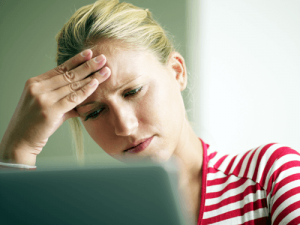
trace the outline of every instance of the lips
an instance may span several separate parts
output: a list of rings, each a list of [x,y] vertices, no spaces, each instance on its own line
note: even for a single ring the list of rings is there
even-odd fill
[[[151,142],[153,138],[153,135],[152,137],[144,139],[141,140],[136,143],[138,144],[133,144],[132,147],[127,148],[129,149],[124,150],[124,152],[133,153],[137,153],[142,151],[146,149]]]

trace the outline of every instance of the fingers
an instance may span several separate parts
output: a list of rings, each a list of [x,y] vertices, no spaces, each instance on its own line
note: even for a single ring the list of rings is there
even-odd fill
[[[68,95],[59,101],[57,103],[55,106],[61,113],[65,114],[66,119],[70,118],[72,117],[72,114],[70,112],[67,116],[65,112],[69,112],[79,104],[88,98],[97,88],[99,84],[99,82],[97,79],[93,79],[92,81],[85,85],[81,88],[76,91],[72,92]],[[73,116],[77,116],[73,113],[74,114]]]
[[[78,54],[73,57],[65,62],[61,65],[53,69],[58,73],[55,75],[61,74],[61,71],[69,71],[75,68],[79,65],[83,63],[92,58],[93,52],[89,49],[87,49]]]
[[[89,77],[83,80],[77,81],[69,84],[56,90],[49,94],[49,98],[53,99],[54,102],[57,102],[62,99],[69,95],[73,92],[75,92],[86,85],[94,79],[97,79],[99,83],[100,84],[106,80],[107,80],[111,73],[110,69],[108,67],[104,67],[104,68],[100,70],[100,73],[98,72],[95,73]],[[75,105],[73,108],[76,107]],[[78,103],[79,104],[82,102]]]
[[[65,85],[72,82],[80,80],[91,74],[95,72],[104,66],[106,62],[106,57],[102,54],[88,61],[72,70],[62,73],[62,76],[58,76],[61,80],[61,84],[62,82],[64,86]]]
[[[39,76],[30,79],[28,85],[32,90],[31,92],[36,96],[46,96],[47,102],[52,105],[53,109],[61,115],[64,115],[64,119],[73,117],[78,114],[73,109],[91,95],[95,91],[99,84],[105,81],[110,76],[111,72],[108,67],[103,67],[106,63],[106,57],[102,54],[93,58],[92,57],[93,53],[90,49],[83,51],[83,54],[78,54],[67,61],[62,65]]]
[[[49,79],[43,81],[42,83],[43,87],[43,91],[44,91],[48,92],[59,88],[70,84],[81,80],[100,69],[105,65],[106,61],[106,57],[104,55],[100,55],[96,57],[87,61],[74,69],[69,71],[66,71],[56,76],[54,76]]]
[[[69,71],[84,63],[92,58],[93,52],[89,49],[87,49],[79,53],[62,64],[53,69],[46,72],[34,78],[38,82],[45,80],[57,75],[62,74],[67,71]]]

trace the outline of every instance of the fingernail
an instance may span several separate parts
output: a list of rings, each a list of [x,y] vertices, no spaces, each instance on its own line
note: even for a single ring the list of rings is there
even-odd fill
[[[88,84],[91,86],[93,86],[97,84],[97,81],[98,80],[94,79]]]
[[[97,63],[99,63],[104,60],[104,56],[102,54],[94,58],[94,61]]]
[[[98,73],[102,76],[106,75],[108,72],[107,68],[106,67],[104,68],[100,71]]]
[[[88,56],[90,54],[90,50],[88,49],[83,51],[82,50],[81,55],[83,57]]]

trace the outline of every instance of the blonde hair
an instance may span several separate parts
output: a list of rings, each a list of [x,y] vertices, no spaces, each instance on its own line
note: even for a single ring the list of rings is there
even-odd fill
[[[98,0],[93,4],[82,7],[75,12],[70,19],[56,36],[57,46],[56,63],[60,65],[77,54],[85,49],[94,47],[102,40],[118,40],[126,44],[130,47],[149,50],[155,54],[160,62],[165,65],[172,51],[175,51],[172,38],[153,18],[148,9],[144,10],[129,3],[122,2],[120,4],[118,0]],[[77,159],[82,161],[84,157],[83,135],[79,118],[71,118],[69,122],[75,143]]]

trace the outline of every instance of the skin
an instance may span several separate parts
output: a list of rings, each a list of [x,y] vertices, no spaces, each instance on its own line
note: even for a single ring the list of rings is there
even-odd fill
[[[103,76],[96,71],[104,72],[107,68],[103,68],[105,61],[105,57],[97,63],[94,59],[99,57],[92,58],[92,51],[88,49],[82,53],[78,54],[67,61],[63,64],[36,77],[29,78],[26,83],[21,97],[15,111],[5,132],[0,144],[0,161],[11,163],[24,164],[32,166],[35,165],[36,157],[42,150],[49,138],[58,128],[63,122],[70,118],[78,116],[78,114],[74,109],[77,105],[81,103],[96,90],[98,84],[103,82],[109,77],[110,72]],[[94,80],[94,84],[90,83]]]
[[[162,65],[153,53],[142,50],[136,50],[128,49],[116,41],[106,41],[93,50],[93,56],[104,54],[107,60],[106,65],[111,72],[111,76],[104,82],[100,84],[94,93],[82,103],[87,105],[76,108],[86,130],[96,143],[108,154],[121,161],[134,157],[142,158],[149,157],[158,161],[168,161],[172,155],[179,161],[180,169],[180,187],[187,195],[189,209],[194,218],[198,218],[200,202],[202,157],[202,146],[200,140],[195,134],[185,116],[185,110],[181,92],[186,87],[187,81],[186,67],[183,57],[177,52],[173,52],[169,58],[167,65]],[[153,137],[152,141],[145,150],[136,154],[123,151],[131,144],[148,137]],[[86,117],[92,114],[96,117],[85,121]]]
[[[172,156],[176,158],[179,164],[179,187],[186,196],[188,210],[192,218],[197,222],[200,204],[202,164],[202,145],[186,118],[184,104],[180,92],[185,89],[187,82],[187,74],[184,59],[178,52],[172,52],[166,65],[162,65],[153,53],[148,51],[130,47],[119,41],[100,41],[94,49],[84,51],[84,55],[78,54],[67,61],[62,65],[30,79],[26,83],[22,95],[0,144],[0,161],[5,162],[30,165],[35,165],[36,157],[42,150],[49,138],[63,122],[70,118],[80,117],[87,131],[97,144],[110,155],[118,160],[125,161],[131,157],[142,158],[149,157],[154,160],[161,161],[168,161]],[[152,141],[144,151],[135,154],[123,151],[132,145],[148,137],[153,137]],[[104,110],[95,118],[90,118],[85,121],[87,115],[100,109]],[[99,62],[94,61],[95,58],[102,58]],[[94,103],[85,106],[89,101]]]

